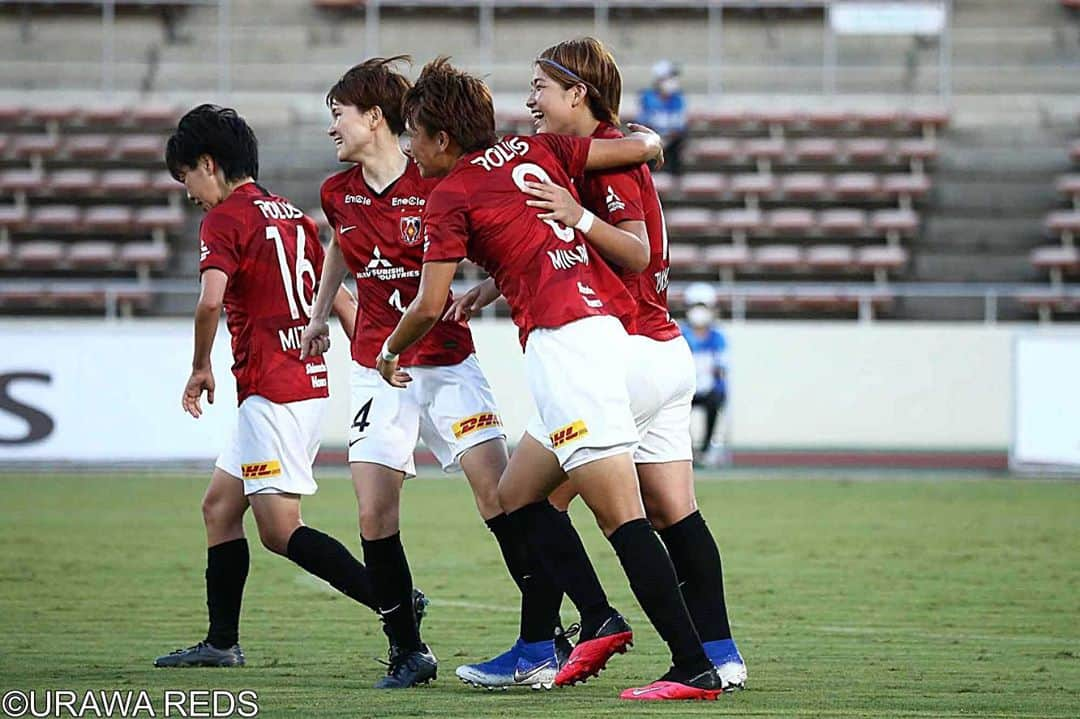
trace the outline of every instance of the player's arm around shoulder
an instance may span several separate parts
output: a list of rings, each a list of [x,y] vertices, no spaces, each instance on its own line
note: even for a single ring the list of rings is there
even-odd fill
[[[620,139],[593,139],[589,146],[585,169],[589,171],[600,170],[640,164],[656,160],[656,168],[661,169],[663,162],[663,141],[659,134],[644,125],[630,123],[626,126],[632,131],[630,135]]]

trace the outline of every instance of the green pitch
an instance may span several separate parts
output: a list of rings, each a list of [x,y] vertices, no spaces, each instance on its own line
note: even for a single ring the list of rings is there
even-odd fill
[[[249,666],[239,670],[154,670],[154,656],[202,639],[206,625],[202,574],[205,554],[199,506],[205,476],[0,475],[0,693],[15,689],[145,689],[157,697],[167,689],[251,689],[257,691],[263,717],[549,717],[733,715],[827,717],[1077,717],[1080,713],[1080,483],[974,479],[939,481],[894,474],[872,481],[776,477],[760,482],[741,472],[732,479],[699,483],[700,502],[724,554],[731,621],[750,670],[749,689],[711,704],[637,705],[617,700],[619,690],[656,677],[666,669],[664,648],[633,600],[611,550],[580,506],[574,516],[616,606],[622,608],[636,629],[636,647],[583,687],[547,692],[488,693],[467,688],[454,677],[455,666],[505,649],[516,637],[516,594],[463,481],[412,481],[404,494],[404,537],[417,583],[433,600],[423,633],[441,660],[439,680],[429,687],[394,694],[369,689],[383,670],[374,660],[386,647],[375,616],[260,547],[251,522],[252,564],[240,631]],[[305,521],[342,539],[359,555],[352,488],[345,478],[324,478],[319,494],[304,502]]]

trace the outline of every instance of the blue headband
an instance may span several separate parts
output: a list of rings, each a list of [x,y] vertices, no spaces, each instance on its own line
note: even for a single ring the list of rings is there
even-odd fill
[[[592,84],[585,80],[569,69],[554,60],[546,58],[540,58],[536,61],[539,63],[544,63],[554,67],[560,70],[568,75],[577,82],[585,85],[591,88]]]

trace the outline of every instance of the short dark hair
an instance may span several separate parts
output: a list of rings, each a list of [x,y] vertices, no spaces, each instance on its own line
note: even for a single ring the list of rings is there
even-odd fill
[[[580,83],[586,88],[588,105],[593,115],[597,120],[615,125],[620,124],[618,115],[621,99],[622,85],[620,72],[612,54],[600,41],[591,36],[562,42],[544,50],[537,59],[544,72],[566,89]]]
[[[399,55],[388,58],[375,57],[351,67],[331,88],[326,95],[326,104],[329,106],[333,100],[343,105],[351,105],[363,111],[379,106],[389,128],[394,135],[401,135],[404,131],[404,123],[401,112],[402,99],[410,87],[410,81],[402,74],[392,69],[391,65],[398,62],[412,63],[412,58],[408,55]]]
[[[193,169],[201,156],[208,155],[222,168],[226,181],[233,181],[249,177],[258,180],[258,143],[253,131],[244,119],[233,109],[210,104],[202,104],[187,112],[180,120],[175,131],[169,138],[166,146],[165,161],[171,175],[179,181],[182,168]]]
[[[401,113],[412,127],[422,127],[431,135],[444,130],[465,153],[491,147],[497,140],[492,96],[486,84],[478,78],[453,67],[446,56],[441,56],[425,65],[413,86],[405,95]]]

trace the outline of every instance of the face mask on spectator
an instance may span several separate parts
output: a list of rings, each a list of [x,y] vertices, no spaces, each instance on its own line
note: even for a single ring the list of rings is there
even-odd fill
[[[687,311],[687,320],[692,327],[699,328],[706,327],[713,321],[714,317],[713,310],[703,305],[696,305]]]
[[[670,95],[676,93],[679,89],[680,85],[677,77],[668,77],[659,82],[659,88],[660,92],[666,95]]]

